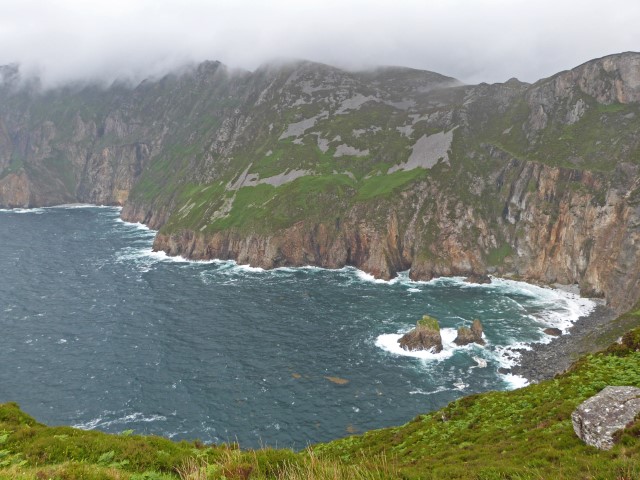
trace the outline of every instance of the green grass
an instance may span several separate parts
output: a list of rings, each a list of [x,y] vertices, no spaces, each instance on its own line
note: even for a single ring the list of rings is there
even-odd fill
[[[76,188],[76,180],[72,163],[63,152],[56,152],[51,157],[46,160],[45,164],[50,172],[51,172],[61,180],[69,194],[74,195]]]
[[[384,174],[370,177],[363,180],[359,186],[357,194],[355,198],[357,201],[364,202],[371,200],[378,197],[389,197],[403,187],[417,180],[428,176],[428,171],[421,168],[417,168],[409,171],[400,171],[389,174]]]
[[[439,331],[440,331],[440,328],[438,320],[433,317],[430,316],[425,314],[417,323],[417,326],[421,326],[426,327],[432,330]]]
[[[524,101],[515,104],[503,115],[495,115],[487,125],[477,133],[477,142],[489,142],[512,154],[516,158],[531,160],[554,166],[600,172],[612,172],[619,161],[630,160],[635,163],[640,162],[639,145],[636,133],[640,125],[639,109],[637,105],[616,103],[608,105],[599,104],[592,98],[583,94],[581,97],[587,106],[586,112],[579,121],[569,125],[562,120],[566,114],[561,110],[553,113],[547,126],[539,133],[530,132],[532,140],[527,139],[525,134],[527,130],[526,123],[529,113],[528,107]],[[502,133],[511,126],[509,133]]]
[[[422,168],[409,171],[371,177],[358,181],[345,174],[307,175],[277,187],[265,184],[249,187],[243,187],[236,191],[226,191],[223,183],[204,185],[183,185],[175,197],[179,199],[172,215],[162,229],[163,233],[171,233],[183,230],[191,230],[207,234],[232,229],[237,232],[270,233],[289,227],[300,221],[313,222],[331,222],[356,204],[375,199],[389,199],[414,182],[428,176],[428,172]],[[232,201],[232,208],[226,215],[214,217],[215,212],[221,208],[225,201]]]
[[[491,266],[496,266],[501,265],[504,261],[506,257],[510,256],[513,252],[513,248],[508,244],[504,244],[494,249],[490,250],[487,256],[487,264]]]
[[[24,160],[15,153],[12,156],[10,164],[0,173],[0,179],[4,178],[10,174],[19,172],[24,166]]]

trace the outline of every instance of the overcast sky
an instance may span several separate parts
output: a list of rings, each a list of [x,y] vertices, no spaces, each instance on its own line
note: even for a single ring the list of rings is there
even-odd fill
[[[569,0],[322,0],[109,0],[97,2],[82,0],[0,0],[0,64],[21,63],[23,71],[40,74],[49,85],[79,79],[99,79],[106,82],[124,77],[135,80],[160,74],[189,62],[219,60],[232,67],[252,69],[273,58],[302,58],[352,68],[376,65],[401,65],[430,70],[456,77],[467,83],[504,81],[514,76],[526,81],[533,81],[599,56],[631,50],[640,51],[640,0],[579,1]]]

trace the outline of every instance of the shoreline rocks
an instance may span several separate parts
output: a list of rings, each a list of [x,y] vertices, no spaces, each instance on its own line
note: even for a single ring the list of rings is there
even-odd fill
[[[486,274],[484,274],[472,273],[472,274],[465,278],[464,281],[468,283],[481,284],[491,284],[492,282],[491,278]]]
[[[570,334],[557,337],[548,343],[532,343],[530,349],[517,351],[518,356],[513,359],[517,364],[498,373],[511,373],[525,378],[533,383],[552,378],[556,375],[567,370],[579,356],[597,351],[609,345],[600,343],[596,339],[611,329],[620,328],[611,322],[618,316],[614,310],[603,305],[598,305],[591,313],[578,319],[569,330]]]
[[[543,330],[544,333],[551,336],[558,336],[562,335],[562,331],[560,329],[556,328],[547,328]]]
[[[425,314],[416,324],[415,328],[401,337],[398,342],[403,349],[411,351],[430,350],[436,353],[441,352],[443,348],[441,335],[438,320]]]

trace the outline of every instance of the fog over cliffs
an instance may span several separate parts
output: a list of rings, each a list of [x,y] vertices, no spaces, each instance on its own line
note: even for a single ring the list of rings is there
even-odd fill
[[[302,58],[352,69],[380,65],[399,65],[441,72],[469,83],[504,81],[512,77],[531,82],[587,60],[616,52],[640,49],[636,28],[640,21],[640,4],[632,0],[614,0],[604,5],[596,1],[511,1],[481,0],[472,2],[403,0],[395,2],[354,0],[317,2],[229,0],[210,2],[198,0],[128,1],[118,0],[96,4],[73,0],[0,2],[0,64],[19,63],[25,73],[39,76],[47,86],[78,80],[90,80],[109,84],[117,78],[138,82],[145,78],[158,77],[183,66],[208,60],[219,60],[233,68],[253,70],[263,63],[276,58]]]

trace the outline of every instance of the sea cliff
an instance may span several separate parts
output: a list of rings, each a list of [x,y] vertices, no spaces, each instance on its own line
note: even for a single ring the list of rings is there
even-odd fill
[[[443,275],[493,274],[544,283],[579,283],[583,295],[603,297],[617,312],[629,308],[640,295],[640,257],[637,250],[640,147],[640,54],[629,52],[597,59],[530,85],[514,79],[498,84],[467,85],[438,73],[393,67],[354,73],[307,61],[263,66],[253,72],[233,71],[215,61],[134,86],[115,84],[107,88],[79,85],[44,91],[34,79],[22,79],[17,66],[2,67],[0,91],[0,207],[24,207],[76,202],[121,205],[124,220],[142,222],[159,231],[154,247],[176,256],[229,259],[265,268],[311,264],[331,268],[353,265],[377,277],[387,279],[408,268],[412,278],[424,280]]]

